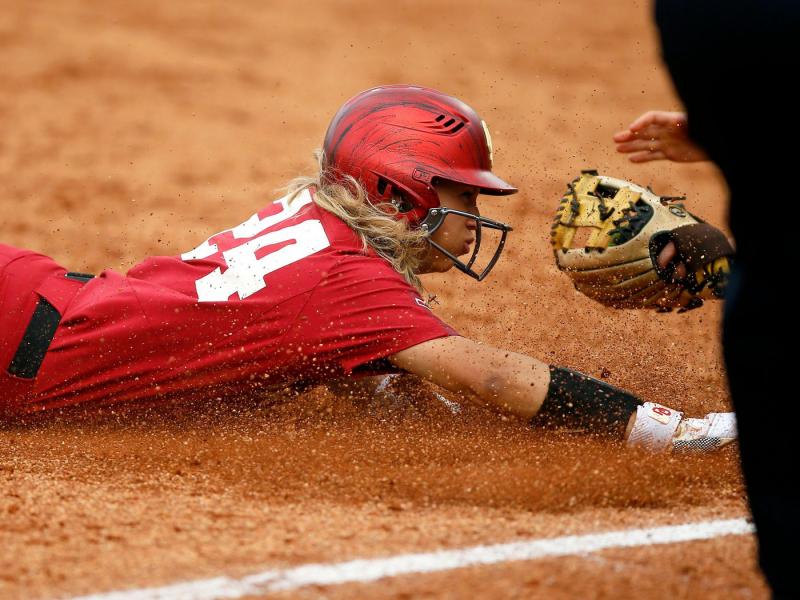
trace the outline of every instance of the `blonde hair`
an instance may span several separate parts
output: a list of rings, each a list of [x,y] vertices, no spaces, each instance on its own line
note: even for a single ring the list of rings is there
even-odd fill
[[[320,149],[313,153],[319,165],[317,176],[303,176],[293,179],[286,187],[290,202],[300,193],[310,188],[314,188],[312,196],[317,205],[343,220],[361,238],[364,253],[371,247],[376,254],[384,259],[418,291],[423,294],[423,286],[416,272],[427,249],[425,230],[410,228],[406,220],[395,218],[399,211],[390,203],[373,204],[368,201],[367,192],[358,180],[348,175],[341,175],[342,183],[336,182],[323,165],[324,154]]]

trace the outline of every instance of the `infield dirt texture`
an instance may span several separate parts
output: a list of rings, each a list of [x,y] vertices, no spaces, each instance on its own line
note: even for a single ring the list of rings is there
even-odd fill
[[[593,374],[653,400],[696,414],[729,408],[718,338],[721,307],[713,304],[684,315],[613,311],[580,296],[554,266],[547,240],[552,212],[568,180],[586,167],[651,186],[658,194],[688,194],[691,211],[723,225],[727,194],[713,167],[658,163],[637,167],[615,152],[611,136],[646,109],[679,107],[659,57],[649,2],[624,0],[551,2],[472,1],[166,2],[1,1],[0,13],[0,241],[44,252],[74,271],[125,270],[144,256],[185,252],[213,233],[236,225],[277,196],[276,188],[314,168],[311,152],[320,145],[328,121],[343,101],[363,89],[384,83],[420,83],[462,97],[487,120],[494,136],[496,172],[521,188],[515,197],[482,201],[483,214],[514,224],[506,252],[489,279],[479,284],[457,272],[424,280],[440,303],[435,310],[465,335]],[[184,406],[0,427],[0,598],[60,598],[299,565],[748,515],[735,448],[705,457],[646,456],[580,437],[537,432],[472,407],[455,414],[428,394],[402,405],[338,397],[318,388],[298,397],[278,394],[257,403]],[[401,577],[368,584],[302,588],[290,594],[300,598],[635,597],[767,598],[767,591],[755,567],[753,537],[735,537]]]

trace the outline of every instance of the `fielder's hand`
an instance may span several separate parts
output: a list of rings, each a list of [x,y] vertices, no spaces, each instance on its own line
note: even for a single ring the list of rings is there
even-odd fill
[[[613,136],[618,152],[628,154],[630,162],[639,163],[665,159],[677,162],[692,162],[709,160],[704,151],[691,140],[688,134],[688,122],[685,114],[680,112],[650,111],[640,116],[625,130],[619,132]]]

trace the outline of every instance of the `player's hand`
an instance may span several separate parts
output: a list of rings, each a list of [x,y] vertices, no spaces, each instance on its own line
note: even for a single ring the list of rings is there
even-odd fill
[[[613,137],[618,152],[628,154],[631,162],[640,163],[658,160],[668,160],[676,162],[692,162],[709,160],[706,153],[689,138],[687,115],[681,112],[649,111],[640,116],[625,130],[618,132]]]

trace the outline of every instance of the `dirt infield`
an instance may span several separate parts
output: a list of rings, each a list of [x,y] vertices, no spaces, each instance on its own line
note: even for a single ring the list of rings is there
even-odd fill
[[[341,103],[360,90],[382,83],[415,82],[467,99],[493,127],[496,172],[521,188],[518,196],[484,201],[483,213],[515,225],[507,251],[491,277],[481,285],[455,272],[426,280],[441,316],[466,335],[590,373],[692,414],[729,407],[718,340],[719,305],[679,315],[612,311],[580,296],[553,266],[548,244],[550,216],[566,182],[585,166],[650,185],[659,193],[688,194],[691,210],[715,223],[724,222],[725,190],[711,166],[631,165],[614,152],[611,135],[645,109],[678,107],[659,57],[648,2],[480,2],[247,1],[22,3],[0,0],[0,187],[0,242],[44,252],[75,271],[125,270],[146,255],[180,253],[260,209],[289,178],[310,171],[328,121]],[[456,413],[428,394],[402,405],[345,397],[318,388],[299,396],[271,396],[256,404],[197,405],[44,419],[0,428],[0,598],[55,598],[326,561],[747,515],[735,448],[710,457],[653,457],[625,451],[594,439],[533,431],[470,406]],[[753,538],[743,536],[663,547],[607,551],[596,556],[543,560],[293,592],[296,597],[674,597],[765,598],[768,592],[755,568]]]

